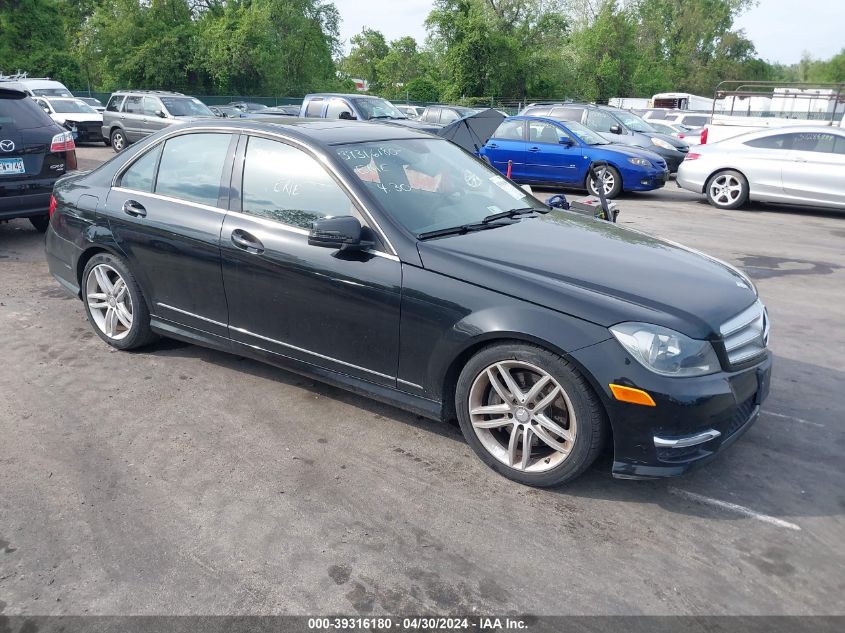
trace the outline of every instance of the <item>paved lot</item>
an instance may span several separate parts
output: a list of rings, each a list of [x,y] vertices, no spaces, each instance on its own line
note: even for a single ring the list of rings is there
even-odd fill
[[[24,220],[0,225],[0,611],[10,614],[129,614],[514,612],[540,614],[845,614],[845,475],[843,471],[845,391],[845,215],[756,206],[749,212],[718,212],[672,185],[664,191],[622,198],[620,222],[697,247],[740,266],[754,278],[770,311],[776,364],[771,393],[759,422],[722,457],[687,477],[675,481],[637,482],[612,480],[608,454],[574,485],[552,491],[523,488],[495,475],[474,458],[454,426],[434,423],[255,362],[172,341],[135,353],[113,352],[92,333],[79,302],[65,297],[47,273],[41,237]],[[81,164],[113,155],[106,147],[81,149]]]

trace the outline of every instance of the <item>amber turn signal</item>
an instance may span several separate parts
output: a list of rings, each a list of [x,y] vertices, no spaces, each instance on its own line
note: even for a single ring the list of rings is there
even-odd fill
[[[656,404],[650,394],[640,389],[614,384],[609,384],[610,389],[617,400],[630,403],[654,407]]]

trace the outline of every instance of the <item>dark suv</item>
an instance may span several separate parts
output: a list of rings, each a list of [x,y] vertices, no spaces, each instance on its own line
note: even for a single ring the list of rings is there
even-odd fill
[[[631,112],[611,107],[577,103],[558,103],[556,104],[531,104],[522,110],[521,115],[544,116],[556,119],[574,121],[582,124],[600,134],[611,143],[630,145],[647,149],[660,155],[666,162],[671,173],[675,173],[689,150],[689,145],[680,140],[669,135],[660,133],[641,118]]]
[[[56,180],[70,170],[77,169],[75,146],[71,132],[64,129],[51,119],[37,104],[22,91],[0,88],[0,220],[27,217],[36,229],[43,232],[47,229],[51,204],[51,193]]]

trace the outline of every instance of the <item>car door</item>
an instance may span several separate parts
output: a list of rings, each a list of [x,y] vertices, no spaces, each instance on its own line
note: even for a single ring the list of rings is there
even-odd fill
[[[573,138],[560,128],[549,122],[537,121],[528,121],[528,142],[526,148],[526,173],[528,179],[539,182],[568,183],[583,182],[583,178],[579,180],[580,167],[583,160],[580,147]]]
[[[508,162],[511,161],[511,178],[518,179],[527,177],[526,156],[526,144],[524,135],[525,121],[521,119],[511,119],[503,121],[483,148],[481,154],[490,161],[491,165],[504,174],[507,174]]]
[[[308,244],[308,229],[312,221],[320,217],[354,215],[366,226],[363,214],[324,165],[309,152],[276,139],[256,135],[245,137],[239,148],[232,188],[241,192],[241,197],[232,201],[232,210],[225,218],[221,239],[223,277],[229,309],[230,336],[234,342],[383,385],[395,386],[397,373],[401,284],[401,265],[397,257],[381,252],[347,253]]]
[[[831,207],[845,208],[845,188],[842,183],[845,179],[845,135],[833,130],[825,131],[799,132],[791,134],[793,138],[788,158],[783,164],[783,187],[785,195],[799,201],[804,201]]]
[[[143,138],[146,134],[144,130],[144,120],[143,97],[136,95],[129,95],[124,102],[122,113],[120,117],[127,139],[131,142],[135,142]]]
[[[166,110],[157,97],[145,96],[143,100],[143,109],[144,113],[142,126],[144,137],[162,129],[168,125],[166,118],[159,115],[158,113],[167,114]]]
[[[213,334],[224,340],[228,333],[227,325],[228,313],[223,286],[219,240],[228,201],[228,187],[237,134],[189,131],[157,144],[144,153],[119,175],[116,186],[109,192],[106,204],[110,227],[116,241],[128,259],[130,268],[144,290],[151,313],[173,323]]]

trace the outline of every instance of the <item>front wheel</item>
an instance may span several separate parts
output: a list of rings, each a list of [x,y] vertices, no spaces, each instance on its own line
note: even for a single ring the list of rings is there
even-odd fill
[[[462,431],[467,441],[482,461],[501,474],[520,483],[541,487],[552,486],[573,480],[592,464],[600,452],[608,426],[603,408],[594,392],[583,376],[565,358],[538,347],[516,343],[502,343],[485,348],[470,359],[461,373],[456,388],[456,410]]]
[[[103,253],[94,256],[87,264],[82,275],[82,285],[83,299],[89,321],[98,335],[111,346],[123,350],[133,349],[150,343],[158,337],[150,329],[150,315],[139,286],[123,260],[111,254]]]
[[[604,169],[603,178],[604,190],[604,194],[607,199],[612,199],[617,197],[622,191],[622,179],[620,174],[617,169],[608,165]],[[591,195],[598,196],[599,194],[596,182],[591,170],[588,174],[586,187]]]
[[[709,203],[717,208],[726,209],[736,209],[745,204],[749,196],[749,186],[745,177],[740,173],[734,170],[723,170],[715,174],[708,180],[705,191]]]

